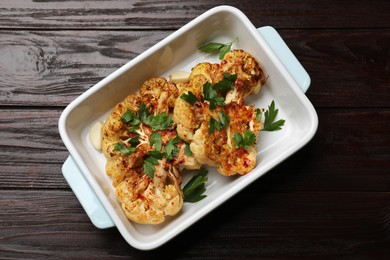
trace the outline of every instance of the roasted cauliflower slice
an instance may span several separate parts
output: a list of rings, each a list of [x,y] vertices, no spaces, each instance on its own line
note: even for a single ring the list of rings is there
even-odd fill
[[[235,143],[233,136],[237,133],[241,135],[249,131],[257,136],[261,128],[261,122],[256,120],[256,107],[244,105],[245,98],[251,94],[256,94],[265,82],[264,74],[256,60],[248,53],[241,50],[234,50],[226,54],[221,64],[199,63],[191,71],[187,79],[176,84],[161,77],[148,79],[144,82],[138,94],[131,94],[122,102],[117,105],[107,119],[102,130],[102,150],[107,159],[106,172],[112,178],[118,199],[127,217],[132,221],[144,224],[158,224],[163,222],[167,216],[177,215],[183,205],[183,195],[181,189],[181,169],[198,169],[204,164],[215,166],[222,175],[246,174],[256,166],[257,149],[254,143],[243,147]],[[225,73],[238,75],[229,82],[234,89],[219,89],[211,95],[225,101],[217,103],[210,96],[209,88],[202,91],[207,82],[212,85],[227,79]],[[211,129],[211,119],[221,121],[226,116],[230,119],[228,124]],[[180,97],[191,93],[196,97],[196,102],[189,102]],[[158,154],[152,167],[146,167],[149,159]],[[170,119],[172,113],[172,126]],[[137,140],[133,142],[135,136]]]
[[[135,170],[131,175],[126,177],[116,188],[116,194],[127,217],[134,222],[144,224],[159,224],[163,222],[167,216],[174,216],[180,211],[183,205],[183,196],[180,188],[181,182],[180,174],[175,173],[176,169],[174,171],[173,167],[162,160],[155,168],[153,180],[148,175],[144,174],[142,169]]]
[[[234,89],[228,92],[226,96],[226,103],[233,101],[243,103],[245,97],[251,94],[257,94],[266,80],[266,78],[259,64],[253,56],[249,53],[242,50],[232,50],[225,54],[224,58],[221,62],[222,71],[226,73],[232,74],[236,74],[237,78],[234,84]]]
[[[221,65],[217,63],[213,64],[206,62],[202,62],[204,63],[199,63],[194,67],[192,69],[189,77],[189,81],[193,80],[197,75],[201,75],[203,76],[205,81],[204,84],[207,81],[213,84],[222,80],[223,78],[223,71]]]
[[[111,154],[113,146],[116,142],[127,139],[132,136],[126,128],[125,125],[121,120],[122,115],[129,109],[134,112],[137,112],[142,101],[140,96],[137,94],[131,94],[126,97],[124,101],[117,104],[106,120],[103,126],[102,131],[103,138],[102,141],[102,151],[107,158],[111,157]]]
[[[140,93],[142,101],[147,107],[156,114],[163,112],[168,113],[174,107],[176,98],[178,97],[178,90],[175,84],[169,82],[164,78],[160,77],[158,78],[152,78],[144,82],[140,90]]]
[[[256,120],[256,108],[252,106],[246,106],[232,102],[223,107],[220,107],[212,111],[207,112],[207,118],[202,124],[200,128],[195,131],[194,137],[190,147],[195,158],[199,163],[217,167],[218,172],[227,176],[238,174],[245,174],[251,171],[256,166],[256,158],[257,152],[255,144],[251,145],[248,149],[237,147],[233,140],[234,133],[238,133],[242,134],[247,130],[252,132],[257,136],[261,128],[261,122]],[[230,123],[227,127],[211,132],[209,123],[211,116],[217,119],[221,110],[230,117]]]
[[[175,106],[173,112],[173,120],[177,126],[178,136],[187,142],[191,142],[195,131],[204,119],[204,117],[201,111],[202,105],[203,85],[207,82],[217,82],[221,80],[223,76],[219,64],[201,63],[193,68],[189,77],[189,82],[182,85],[179,97],[183,94],[187,94],[191,91],[199,101],[194,104],[190,104],[186,101],[180,98],[176,98]]]

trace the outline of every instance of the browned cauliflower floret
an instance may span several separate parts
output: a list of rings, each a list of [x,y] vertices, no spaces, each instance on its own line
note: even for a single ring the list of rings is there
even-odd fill
[[[131,135],[121,120],[122,115],[129,109],[134,112],[137,112],[141,103],[141,97],[137,94],[131,94],[122,102],[116,105],[111,113],[106,120],[102,130],[103,137],[102,144],[102,150],[104,154],[107,158],[111,157],[112,147],[113,149],[113,144],[121,140],[128,139]]]
[[[227,105],[208,112],[207,120],[203,122],[200,128],[196,130],[193,140],[190,146],[192,152],[196,160],[201,163],[216,166],[218,171],[224,175],[245,174],[251,171],[256,166],[256,157],[257,153],[256,146],[253,144],[246,150],[241,147],[237,148],[233,140],[233,137],[236,132],[243,134],[247,129],[257,135],[261,128],[261,122],[256,120],[256,109],[252,106],[245,106],[232,101]],[[210,132],[209,121],[211,116],[217,119],[221,110],[230,117],[230,125],[220,130],[214,130],[214,132]]]
[[[250,54],[242,50],[233,50],[225,54],[224,58],[221,62],[222,71],[231,74],[237,74],[237,78],[234,85],[234,89],[228,92],[226,96],[226,103],[233,101],[233,100],[240,103],[243,103],[245,97],[251,94],[257,94],[266,80],[265,76],[263,72],[255,58]]]
[[[191,104],[181,98],[177,98],[175,104],[173,115],[173,121],[177,124],[177,128],[178,136],[185,141],[190,142],[193,138],[194,132],[200,125],[200,124],[204,119],[202,114],[199,110],[200,106],[201,106],[199,102],[195,104]],[[191,92],[195,95],[198,101],[201,101],[202,97],[203,90],[203,86],[207,81],[217,82],[222,79],[222,76],[219,64],[201,63],[193,68],[189,77],[189,82],[183,85],[179,94],[180,97],[183,94],[187,94]]]
[[[187,145],[188,144],[183,143],[179,143],[178,145],[179,151],[177,155],[174,159],[173,164],[174,165],[179,167],[179,169],[186,169],[191,170],[200,169],[202,165],[197,161],[193,155],[189,155],[191,156],[185,154],[185,149]]]
[[[240,50],[234,50],[226,54],[221,64],[199,63],[192,69],[188,79],[180,83],[179,87],[163,78],[152,78],[144,82],[138,94],[131,94],[122,102],[117,105],[107,119],[102,130],[103,137],[102,150],[107,159],[106,171],[113,181],[117,196],[127,217],[134,222],[145,224],[158,224],[163,222],[167,216],[177,215],[183,205],[183,195],[181,189],[181,174],[179,170],[186,169],[198,169],[204,164],[215,166],[220,173],[227,176],[248,173],[256,166],[257,151],[255,144],[240,146],[235,143],[233,136],[238,133],[243,136],[248,131],[257,136],[261,128],[261,122],[256,120],[256,107],[243,105],[245,97],[258,92],[266,80],[258,63],[250,54]],[[238,76],[234,81],[232,90],[220,88],[213,92],[208,87],[203,94],[204,86],[216,87],[216,83],[229,80],[225,73]],[[196,100],[189,101],[181,95],[195,95]],[[217,126],[211,127],[211,119],[217,122]],[[228,124],[220,126],[222,120],[226,121],[228,116]],[[149,162],[153,156],[155,163]],[[173,124],[171,125],[170,116],[172,116]],[[163,111],[167,115],[160,115]]]
[[[140,173],[135,172],[118,185],[116,189],[116,194],[127,217],[132,221],[143,224],[158,224],[163,222],[167,216],[174,216],[180,211],[183,205],[183,200],[182,193],[180,188],[181,180],[180,174],[175,173],[173,167],[167,164],[163,161],[160,161],[160,164],[155,167],[154,176],[152,180],[148,175],[144,175],[141,168]]]
[[[196,65],[196,66],[192,68],[189,78],[190,81],[195,77],[198,75],[202,75],[205,79],[204,83],[208,81],[209,82],[213,84],[222,80],[223,78],[223,72],[220,64],[213,64],[206,62],[202,63],[200,63]],[[202,91],[201,88],[200,91]]]
[[[146,106],[156,114],[163,112],[167,112],[174,107],[176,98],[178,97],[178,90],[174,84],[169,82],[164,78],[152,78],[144,82],[140,90],[140,94],[143,102]]]
[[[114,187],[115,187],[124,180],[125,176],[126,176],[134,169],[142,166],[144,160],[144,156],[146,156],[151,149],[150,144],[143,144],[138,146],[135,152],[130,155],[124,155],[119,151],[111,151],[111,157],[107,157],[106,171],[107,175],[111,177],[113,181],[112,183]]]

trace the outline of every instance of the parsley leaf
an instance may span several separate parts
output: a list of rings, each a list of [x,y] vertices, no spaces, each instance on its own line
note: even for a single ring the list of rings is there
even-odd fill
[[[224,46],[224,44],[215,42],[210,42],[198,48],[203,52],[210,53],[211,53],[215,51],[220,51],[218,50]]]
[[[256,110],[256,119],[259,123],[260,122],[262,117],[262,113],[260,109],[258,107]]]
[[[190,91],[188,91],[188,94],[183,94],[179,97],[182,99],[186,101],[191,104],[193,104],[197,102],[197,97]]]
[[[114,146],[113,151],[120,151],[122,154],[127,155],[131,155],[134,151],[135,153],[136,147],[127,147],[124,143],[120,142],[116,142]]]
[[[246,150],[252,145],[255,143],[256,139],[256,135],[252,132],[248,130],[245,130],[244,135],[243,137],[241,134],[242,133],[236,132],[233,137],[233,141],[235,142],[235,148],[243,148]]]
[[[138,115],[139,119],[143,122],[145,122],[146,121],[148,116],[149,116],[149,111],[145,104],[143,103],[141,103],[139,108]]]
[[[160,151],[162,146],[162,140],[161,135],[157,132],[152,132],[152,133],[150,137],[150,145],[153,146],[153,144],[156,151]]]
[[[264,124],[263,128],[260,130],[265,131],[271,131],[280,130],[283,125],[284,125],[285,121],[286,120],[281,119],[275,122],[274,121],[277,115],[279,110],[277,109],[275,109],[275,104],[274,99],[269,106],[267,111],[265,111],[264,116],[265,117]]]
[[[142,121],[146,124],[152,127],[153,130],[164,130],[170,128],[173,122],[172,117],[172,115],[168,115],[164,112],[162,112],[155,116],[153,115],[149,115],[143,120]]]
[[[226,105],[224,101],[225,100],[223,97],[219,96],[216,90],[214,90],[213,86],[210,82],[206,82],[203,86],[203,92],[204,100],[205,100],[209,101],[210,105],[210,110],[216,109],[217,105],[221,106],[225,106]]]
[[[148,161],[148,158],[153,158],[151,157],[149,157],[146,159],[144,160],[143,167],[143,171],[152,179],[154,178],[154,174],[155,166],[153,163],[150,159]]]
[[[214,84],[214,86],[213,86],[215,90],[220,90],[225,93],[229,90],[230,90],[234,88],[234,83],[237,78],[237,74],[229,74],[225,72],[224,74],[223,72],[223,79],[220,81]]]
[[[206,197],[208,195],[202,194],[206,191],[205,184],[208,180],[207,174],[208,172],[206,169],[202,168],[197,171],[197,172],[184,187],[183,189],[183,193],[184,201],[194,203],[199,201]]]
[[[243,141],[243,136],[238,132],[236,132],[233,137],[233,140],[235,144],[235,148],[237,148],[238,149]]]
[[[186,144],[186,146],[184,150],[184,154],[187,156],[192,156],[193,154],[191,150],[190,149],[190,145],[188,144]]]
[[[163,154],[161,152],[157,151],[150,151],[148,154],[148,155],[144,161],[143,166],[143,170],[149,177],[153,179],[154,177],[155,165],[157,165],[159,164],[158,160],[163,158]]]
[[[220,111],[219,116],[220,114],[220,121],[218,122],[215,118],[211,116],[209,122],[209,133],[213,133],[216,129],[219,130],[220,130],[226,127],[230,124],[230,119],[229,115],[224,113],[224,111]]]
[[[129,109],[122,115],[121,120],[122,122],[131,124],[127,130],[130,132],[135,132],[139,127],[139,123],[142,122],[152,127],[153,130],[164,130],[171,127],[173,122],[172,115],[168,115],[167,113],[163,112],[157,115],[149,114],[149,110],[145,104],[141,103],[139,108],[138,115],[137,115]]]
[[[222,129],[226,127],[230,124],[230,116],[223,111],[220,111],[220,129]]]
[[[222,60],[227,52],[229,52],[233,43],[239,38],[235,37],[232,41],[224,44],[222,43],[214,42],[210,42],[198,48],[203,52],[210,53],[217,52],[218,50],[219,54],[219,59]]]
[[[209,128],[209,131],[207,132],[212,133],[216,130],[214,129],[219,129],[219,123],[215,118],[211,116],[208,124]]]
[[[175,155],[176,157],[179,151],[179,147],[178,149],[177,144],[178,143],[181,141],[179,137],[177,136],[174,138],[169,139],[169,140],[164,149],[165,158],[168,160],[172,160]]]
[[[225,95],[227,91],[233,88],[234,87],[234,83],[237,78],[237,74],[232,74],[224,73],[223,75],[223,79],[213,85],[209,82],[206,82],[203,86],[203,94],[204,100],[209,101],[210,105],[210,110],[214,109],[218,106],[225,106],[225,98],[219,95],[218,91],[219,91],[223,92],[221,94]]]
[[[137,136],[135,136],[131,138],[130,139],[128,142],[131,146],[131,147],[135,147],[139,144],[140,144],[139,138],[138,134]]]

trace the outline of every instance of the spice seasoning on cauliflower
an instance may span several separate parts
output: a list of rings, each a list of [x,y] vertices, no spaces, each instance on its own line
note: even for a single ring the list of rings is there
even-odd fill
[[[164,222],[167,216],[173,216],[180,212],[184,202],[195,202],[204,198],[205,184],[207,171],[200,168],[204,165],[215,166],[222,175],[248,174],[255,166],[257,153],[256,142],[258,134],[262,128],[261,112],[257,107],[244,105],[245,97],[251,94],[256,94],[265,82],[265,76],[258,63],[250,54],[241,50],[226,51],[220,64],[200,63],[194,67],[186,80],[176,84],[161,77],[148,79],[137,94],[131,94],[121,103],[117,104],[107,119],[102,129],[102,151],[107,159],[106,172],[112,178],[118,199],[126,216],[132,221],[143,224],[158,224]],[[181,186],[181,173],[183,169],[200,170],[184,188],[184,194]],[[280,122],[276,125],[267,120],[267,128],[280,127]],[[271,106],[268,113],[275,113],[274,106]]]

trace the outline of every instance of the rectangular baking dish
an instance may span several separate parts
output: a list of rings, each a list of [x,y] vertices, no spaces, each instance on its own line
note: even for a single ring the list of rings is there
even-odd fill
[[[150,250],[163,244],[181,232],[301,148],[314,136],[318,125],[318,119],[314,108],[304,93],[310,85],[310,77],[274,29],[268,26],[256,29],[242,12],[235,8],[227,6],[219,6],[204,13],[123,66],[86,91],[67,106],[59,119],[59,130],[62,140],[71,154],[62,167],[63,174],[93,223],[98,228],[116,227],[128,243],[134,247],[143,250]],[[287,120],[282,130],[273,132],[261,132],[258,144],[257,166],[250,174],[238,177],[226,177],[218,174],[213,167],[209,167],[209,180],[206,187],[207,198],[197,203],[185,203],[181,212],[160,225],[142,225],[130,222],[126,217],[115,195],[111,178],[106,175],[105,170],[106,159],[103,154],[95,150],[89,142],[88,131],[96,121],[104,121],[115,105],[131,93],[136,92],[146,79],[156,76],[168,77],[170,73],[180,70],[188,71],[199,62],[219,62],[217,55],[203,54],[197,48],[208,41],[228,42],[237,36],[238,40],[233,45],[233,49],[243,49],[253,55],[260,63],[268,79],[265,85],[258,95],[249,97],[245,103],[265,108],[274,100],[279,111],[278,117]],[[190,176],[183,176],[184,185]]]

